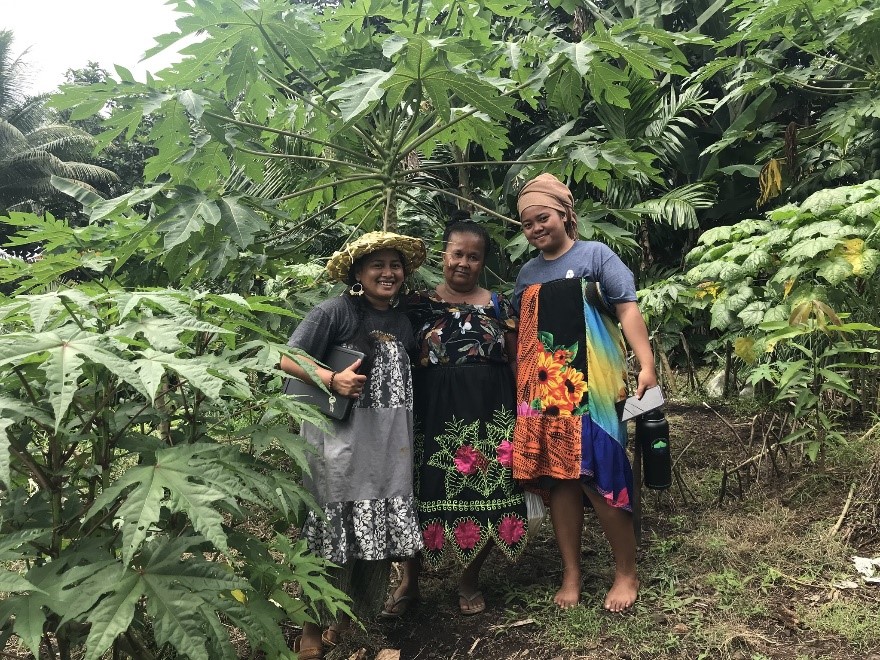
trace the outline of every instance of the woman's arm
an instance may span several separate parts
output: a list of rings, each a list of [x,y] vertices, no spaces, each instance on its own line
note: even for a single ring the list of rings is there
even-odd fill
[[[622,328],[624,336],[632,349],[639,364],[640,369],[638,377],[636,396],[640,398],[646,389],[657,385],[657,380],[653,354],[646,325],[636,302],[623,302],[615,305],[616,314]]]
[[[367,376],[355,373],[361,363],[361,358],[342,371],[334,372],[318,365],[312,360],[308,360],[315,368],[316,375],[329,391],[351,398],[357,398],[363,389]],[[313,382],[312,378],[307,371],[288,356],[282,356],[279,367],[288,374],[306,382]]]
[[[517,372],[518,333],[515,331],[508,331],[504,333],[505,341],[505,348],[507,355],[509,364],[513,373],[515,382],[516,382]]]

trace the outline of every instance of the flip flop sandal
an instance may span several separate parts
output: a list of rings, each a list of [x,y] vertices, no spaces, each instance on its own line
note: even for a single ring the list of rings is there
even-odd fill
[[[322,632],[322,641],[323,645],[327,647],[332,649],[338,645],[341,633],[333,628],[328,628]]]
[[[414,609],[418,603],[418,596],[403,595],[397,598],[392,594],[378,615],[382,618],[389,619],[396,619],[405,615],[410,609]]]
[[[299,635],[294,639],[292,651],[297,654],[298,660],[323,660],[324,656],[324,652],[323,647],[316,647],[302,648],[302,635]]]
[[[459,597],[467,603],[467,608],[462,604],[460,602],[460,613],[465,616],[470,616],[484,612],[486,608],[486,604],[482,592],[478,590],[471,595],[467,595],[463,592],[459,591]],[[480,603],[475,603],[476,599],[481,599]]]

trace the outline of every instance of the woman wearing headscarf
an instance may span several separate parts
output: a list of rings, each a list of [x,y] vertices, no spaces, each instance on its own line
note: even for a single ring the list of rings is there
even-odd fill
[[[522,267],[517,279],[514,296],[521,320],[518,338],[517,415],[513,452],[513,474],[526,488],[549,492],[551,516],[563,564],[562,584],[553,601],[563,609],[579,603],[582,584],[580,545],[586,501],[592,506],[611,546],[615,563],[614,583],[604,599],[604,607],[613,613],[625,610],[635,602],[639,585],[636,570],[636,544],[631,513],[632,471],[626,452],[626,425],[619,421],[615,404],[627,397],[625,336],[640,365],[636,396],[657,383],[653,356],[646,327],[637,304],[633,274],[610,248],[597,241],[579,241],[571,191],[552,174],[542,174],[523,185],[518,197],[518,210],[525,239],[541,252]]]

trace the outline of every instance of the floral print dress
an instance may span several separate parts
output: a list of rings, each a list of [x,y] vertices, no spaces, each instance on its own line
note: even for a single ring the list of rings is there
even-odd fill
[[[527,521],[524,494],[511,477],[512,443],[514,423],[514,382],[505,346],[505,333],[517,329],[510,303],[502,296],[493,293],[491,305],[449,304],[432,292],[422,292],[409,298],[408,313],[414,325],[419,353],[413,361],[415,430],[415,491],[424,543],[423,555],[427,563],[435,566],[448,555],[468,564],[491,538],[511,560],[517,558],[525,546]]]

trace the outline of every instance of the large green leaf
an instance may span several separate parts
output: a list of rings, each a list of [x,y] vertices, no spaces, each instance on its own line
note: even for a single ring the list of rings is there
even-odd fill
[[[207,225],[216,225],[221,219],[222,213],[217,201],[200,192],[195,192],[182,200],[159,217],[160,230],[164,235],[164,248],[169,250],[188,241],[194,233],[199,233]]]
[[[193,457],[200,452],[216,451],[216,447],[201,447],[193,445],[157,451],[155,465],[135,467],[129,470],[96,498],[87,517],[88,520],[106,507],[110,506],[120,497],[124,498],[118,512],[123,538],[122,562],[129,565],[159,519],[161,506],[167,506],[170,510],[183,512],[188,516],[195,530],[202,534],[223,551],[227,551],[227,539],[222,527],[222,517],[214,507],[215,502],[225,500],[227,505],[235,507],[235,502],[221,491],[204,482],[205,474]]]
[[[242,202],[242,197],[225,197],[218,201],[221,214],[218,228],[237,246],[242,249],[246,249],[251,246],[256,235],[269,229],[268,225],[260,215]]]
[[[111,584],[113,591],[104,598],[92,609],[87,618],[90,625],[89,633],[86,643],[86,649],[85,660],[99,660],[110,647],[115,639],[128,629],[134,616],[135,607],[143,595],[141,579],[138,573],[132,571],[119,580]]]
[[[338,101],[344,122],[351,122],[364,114],[374,106],[385,94],[384,83],[391,78],[394,72],[371,69],[349,79],[340,84],[338,89],[329,96],[329,100]]]
[[[42,591],[18,573],[0,569],[0,591],[7,592],[38,591]]]

